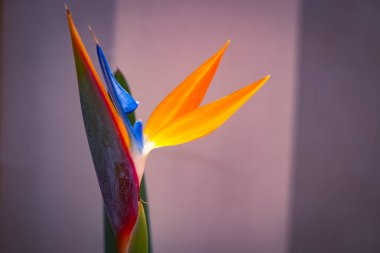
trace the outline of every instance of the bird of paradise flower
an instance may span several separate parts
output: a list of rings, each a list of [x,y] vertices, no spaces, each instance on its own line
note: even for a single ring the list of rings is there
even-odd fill
[[[206,105],[200,105],[204,97],[221,59],[230,42],[228,41],[219,51],[206,61],[169,94],[154,110],[144,128],[141,120],[134,122],[130,121],[129,116],[138,108],[138,102],[122,87],[113,74],[102,49],[95,37],[96,47],[98,58],[106,85],[101,80],[86,50],[74,24],[70,11],[66,7],[73,47],[82,112],[88,141],[107,214],[116,238],[119,252],[138,252],[142,253],[148,251],[148,238],[144,209],[140,199],[140,186],[144,171],[146,158],[153,149],[181,144],[197,139],[210,133],[219,127],[268,81],[269,75],[245,87]]]

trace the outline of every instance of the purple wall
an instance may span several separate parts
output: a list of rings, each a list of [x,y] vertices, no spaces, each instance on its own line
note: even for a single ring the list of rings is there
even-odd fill
[[[212,101],[269,73],[272,77],[268,84],[223,127],[205,138],[186,145],[154,151],[148,160],[147,177],[155,252],[210,252],[272,253],[379,252],[379,217],[380,139],[379,94],[380,36],[378,30],[380,6],[377,1],[316,1],[308,0],[264,1],[204,1],[164,0],[158,1],[82,0],[69,2],[80,33],[95,60],[95,49],[86,25],[92,25],[114,67],[121,68],[131,83],[134,94],[141,102],[139,114],[145,121],[158,102],[204,60],[221,47],[228,38],[232,41],[217,73],[205,102]],[[0,198],[0,252],[14,253],[23,252],[103,252],[101,198],[84,131],[79,102],[74,64],[63,2],[56,0],[3,0],[1,53]]]
[[[3,66],[1,80],[1,157],[0,252],[14,253],[19,252],[63,252],[101,252],[103,246],[101,199],[87,144],[81,115],[75,70],[64,5],[64,1],[22,0],[17,1],[3,0],[3,20],[4,28],[1,32],[3,37],[2,57]],[[68,3],[73,10],[78,27],[86,39],[87,45],[93,45],[87,27],[89,23],[96,26],[98,35],[102,37],[102,43],[107,47],[111,42],[113,1],[81,1],[81,3]]]
[[[289,253],[313,253],[332,252],[337,253],[380,252],[380,190],[379,186],[380,174],[380,98],[380,46],[379,17],[380,1],[333,1],[325,0],[319,1],[303,0],[300,49],[298,102],[297,111],[295,166],[294,172],[291,237]]]

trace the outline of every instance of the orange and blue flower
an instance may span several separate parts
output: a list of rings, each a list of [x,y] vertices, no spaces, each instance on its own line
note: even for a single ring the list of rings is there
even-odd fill
[[[201,104],[222,57],[230,42],[228,41],[219,51],[206,61],[179,85],[154,109],[144,128],[141,120],[131,123],[127,116],[138,108],[138,103],[123,87],[116,79],[101,47],[95,37],[98,58],[106,85],[104,85],[95,69],[76,29],[69,11],[67,11],[77,72],[79,92],[83,117],[90,149],[106,209],[112,226],[117,238],[120,252],[133,247],[132,242],[137,235],[138,226],[146,226],[143,207],[139,201],[139,189],[144,170],[146,158],[152,150],[161,147],[183,144],[207,135],[217,129],[267,82],[269,75],[249,85],[215,101],[205,105]]]

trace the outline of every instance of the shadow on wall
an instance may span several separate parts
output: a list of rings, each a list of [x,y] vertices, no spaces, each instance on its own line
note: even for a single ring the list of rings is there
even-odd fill
[[[337,253],[380,252],[380,187],[379,183],[380,175],[380,101],[379,97],[380,93],[379,71],[380,67],[380,34],[378,26],[380,19],[379,13],[380,1],[355,1],[303,0],[302,10],[299,73],[300,79],[298,98],[298,111],[293,195],[289,253],[313,253],[332,252]]]

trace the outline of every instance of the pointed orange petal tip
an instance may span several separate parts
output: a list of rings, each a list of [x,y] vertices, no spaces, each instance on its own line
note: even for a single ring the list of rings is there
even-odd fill
[[[220,60],[220,59],[224,54],[226,50],[229,46],[231,41],[229,38],[226,43],[224,45],[212,58],[215,58],[216,60]]]
[[[147,137],[154,135],[161,128],[174,121],[179,117],[192,111],[198,108],[202,101],[207,91],[217,69],[224,53],[230,43],[229,39],[223,47],[207,60],[192,73],[165,98],[161,102],[154,110],[149,118],[145,128],[144,133]]]

